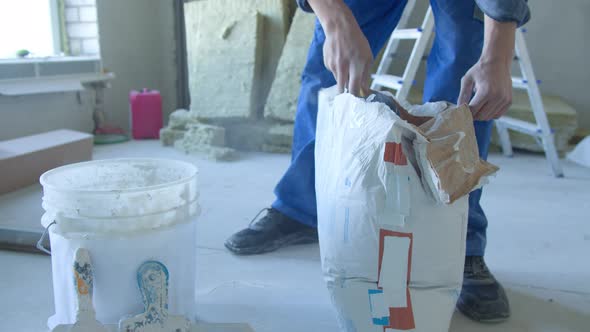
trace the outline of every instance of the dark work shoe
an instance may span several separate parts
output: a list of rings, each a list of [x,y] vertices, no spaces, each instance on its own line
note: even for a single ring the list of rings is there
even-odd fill
[[[236,233],[226,240],[225,245],[232,253],[239,255],[249,255],[260,254],[274,251],[282,247],[299,244],[306,244],[318,242],[318,234],[316,228],[307,226],[292,219],[275,209],[263,209],[252,221],[248,228],[242,230]],[[267,211],[266,215],[256,222],[256,218],[265,210]]]
[[[482,256],[467,256],[465,259],[465,265],[463,285],[461,293],[457,303],[457,309],[470,319],[483,323],[497,323],[502,322],[508,319],[510,315],[510,309],[508,299],[503,288],[494,277],[487,267]]]

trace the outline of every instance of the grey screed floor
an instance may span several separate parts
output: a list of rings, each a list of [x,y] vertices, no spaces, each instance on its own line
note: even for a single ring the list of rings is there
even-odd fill
[[[328,294],[321,277],[318,245],[299,246],[260,256],[236,257],[227,252],[222,242],[234,232],[245,226],[260,209],[269,205],[273,199],[272,189],[289,163],[289,156],[255,153],[242,154],[239,162],[217,163],[195,156],[187,156],[171,148],[164,148],[155,140],[95,147],[95,159],[122,157],[156,157],[182,159],[199,165],[202,212],[198,222],[197,319],[208,322],[246,322],[257,332],[338,332]],[[456,313],[453,318],[451,332],[501,331],[506,332],[555,332],[560,331],[583,332],[590,330],[590,170],[564,161],[566,178],[558,179],[551,176],[543,156],[520,153],[511,159],[492,153],[490,160],[501,167],[501,171],[485,189],[483,204],[489,218],[487,262],[506,287],[511,301],[513,316],[507,323],[496,325],[479,325]],[[21,332],[46,331],[46,320],[53,312],[50,257],[41,255],[0,251],[0,331]],[[40,230],[41,190],[39,186],[33,186],[0,197],[0,224]]]

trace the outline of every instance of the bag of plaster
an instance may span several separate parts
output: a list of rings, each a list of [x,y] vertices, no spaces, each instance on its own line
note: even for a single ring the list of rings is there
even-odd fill
[[[479,187],[498,168],[479,159],[471,115],[467,106],[457,107],[447,103],[435,103],[413,108],[408,112],[391,98],[380,93],[364,99],[346,93],[335,96],[334,88],[320,91],[315,151],[318,226],[323,273],[338,317],[341,330],[349,332],[383,332],[403,330],[427,332],[447,331],[461,287],[464,261],[469,192]]]

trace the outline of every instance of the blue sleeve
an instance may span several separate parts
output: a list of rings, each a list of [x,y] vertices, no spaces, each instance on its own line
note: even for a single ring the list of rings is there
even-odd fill
[[[501,22],[516,22],[518,26],[521,26],[530,20],[530,10],[526,0],[475,0],[480,9],[489,17]]]
[[[500,22],[507,22],[511,21],[516,22],[520,27],[530,20],[530,10],[526,0],[475,0],[479,8],[488,16]],[[299,7],[306,12],[313,12],[313,11],[307,0],[296,0]]]
[[[296,0],[298,5],[303,11],[310,12],[310,13],[314,11],[312,9],[311,7],[307,1],[308,0]]]

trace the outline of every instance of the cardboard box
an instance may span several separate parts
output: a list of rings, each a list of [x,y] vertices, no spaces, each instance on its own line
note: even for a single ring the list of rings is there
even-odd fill
[[[89,134],[76,131],[63,129],[44,133],[0,142],[0,194],[5,193],[37,183],[41,174],[56,167],[72,163],[90,160],[92,158],[93,136]]]

